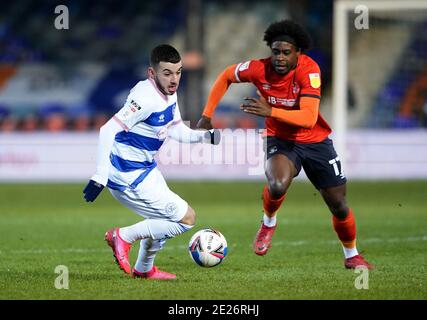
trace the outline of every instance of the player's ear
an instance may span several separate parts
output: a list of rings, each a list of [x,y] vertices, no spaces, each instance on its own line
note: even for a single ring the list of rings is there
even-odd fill
[[[147,72],[149,77],[152,78],[156,77],[155,76],[155,69],[153,67],[149,67]]]

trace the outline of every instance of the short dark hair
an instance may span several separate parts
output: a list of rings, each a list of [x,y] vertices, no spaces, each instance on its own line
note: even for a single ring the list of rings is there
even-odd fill
[[[150,56],[150,64],[152,67],[156,67],[160,62],[164,62],[177,63],[182,60],[181,59],[179,52],[173,47],[171,45],[165,44],[161,44],[152,49]]]
[[[264,34],[264,40],[270,48],[274,41],[285,41],[289,42],[293,44],[302,51],[309,49],[311,44],[311,39],[308,33],[298,24],[290,20],[283,20],[276,22],[272,23],[267,29]]]

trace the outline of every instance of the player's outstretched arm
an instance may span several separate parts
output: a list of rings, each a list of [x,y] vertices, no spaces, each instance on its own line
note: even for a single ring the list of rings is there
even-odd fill
[[[209,130],[213,129],[212,123],[211,122],[211,118],[203,115],[202,116],[199,120],[196,126],[197,128]]]
[[[201,118],[197,124],[197,128],[205,129],[209,130],[213,128],[211,123],[211,119],[219,102],[226,92],[231,84],[237,82],[234,72],[237,65],[232,65],[228,67],[218,76],[213,85],[208,96],[208,99],[206,104]]]
[[[188,127],[181,121],[178,121],[168,129],[168,136],[175,140],[179,142],[188,143],[207,143],[217,145],[220,143],[221,136],[220,131],[215,129],[205,130],[194,130]]]
[[[112,117],[105,125],[100,128],[99,138],[97,152],[97,162],[96,173],[93,175],[83,191],[84,199],[88,202],[93,202],[102,191],[106,185],[108,180],[109,163],[109,159],[112,147],[114,142],[115,136],[118,132],[122,131],[123,129],[119,122]]]

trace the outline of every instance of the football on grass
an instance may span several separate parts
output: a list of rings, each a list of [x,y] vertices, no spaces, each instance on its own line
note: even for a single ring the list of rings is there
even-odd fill
[[[224,236],[218,231],[213,229],[208,228],[197,231],[190,240],[189,245],[189,252],[191,257],[199,266],[206,267],[213,267],[219,265],[224,259],[227,254],[227,242]]]

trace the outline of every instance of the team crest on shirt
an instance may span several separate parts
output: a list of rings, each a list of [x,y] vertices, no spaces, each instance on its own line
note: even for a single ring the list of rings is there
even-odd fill
[[[310,84],[311,86],[316,89],[320,87],[321,84],[320,75],[319,73],[311,73],[309,74]]]
[[[293,94],[297,94],[300,90],[300,88],[297,83],[293,83],[293,89],[292,87]]]

